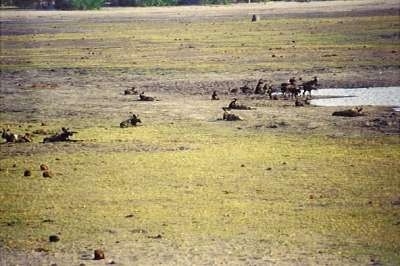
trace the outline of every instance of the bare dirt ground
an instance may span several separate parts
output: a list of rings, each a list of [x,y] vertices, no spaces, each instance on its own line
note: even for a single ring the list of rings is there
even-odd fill
[[[2,96],[3,104],[0,108],[3,113],[3,119],[10,121],[49,123],[62,120],[67,120],[71,127],[82,128],[82,120],[92,125],[99,124],[102,119],[115,124],[132,111],[139,113],[144,120],[157,122],[174,121],[192,121],[216,123],[222,116],[222,107],[227,106],[234,96],[239,98],[240,103],[255,107],[254,111],[236,111],[244,120],[236,126],[246,129],[261,131],[288,133],[316,133],[334,136],[384,134],[399,134],[399,114],[390,107],[382,107],[364,106],[364,116],[353,118],[334,117],[330,115],[335,111],[349,108],[347,107],[318,107],[312,106],[294,107],[294,100],[290,99],[269,100],[267,96],[248,95],[240,93],[229,93],[230,88],[238,88],[246,83],[254,87],[258,81],[250,79],[237,81],[233,80],[223,81],[165,81],[141,80],[135,77],[133,82],[131,78],[119,78],[97,76],[89,71],[84,75],[76,75],[73,70],[56,72],[68,72],[68,74],[58,74],[54,76],[54,72],[42,71],[26,71],[22,82],[27,85],[11,89],[15,83],[20,83],[7,74],[3,75],[4,92]],[[159,101],[148,103],[138,101],[138,95],[123,95],[124,90],[131,87],[135,86],[149,95],[156,97]],[[215,90],[219,93],[220,101],[210,101],[211,94]],[[56,88],[46,86],[35,88],[34,84],[55,84]],[[390,82],[397,82],[392,76]],[[343,81],[344,85],[353,81]],[[14,126],[19,122],[14,122],[9,125]]]
[[[364,1],[327,1],[304,3],[285,2],[223,6],[147,8],[106,8],[99,11],[0,11],[1,21],[2,50],[1,55],[0,124],[17,132],[29,132],[42,127],[47,133],[35,135],[34,142],[27,145],[1,144],[0,159],[17,158],[21,161],[28,161],[35,157],[55,154],[92,153],[179,151],[190,150],[194,144],[189,141],[182,146],[166,146],[137,142],[124,143],[117,140],[107,144],[91,141],[91,132],[84,142],[42,145],[42,137],[65,125],[77,131],[93,128],[106,131],[118,127],[119,122],[131,112],[138,113],[145,124],[166,125],[172,124],[209,126],[260,135],[267,134],[284,138],[288,135],[300,137],[316,136],[331,139],[366,137],[379,139],[387,136],[391,137],[400,135],[400,114],[389,107],[364,106],[365,115],[353,118],[333,117],[331,112],[344,109],[340,107],[294,107],[294,100],[270,100],[262,96],[229,93],[230,89],[248,84],[254,88],[258,78],[271,79],[276,85],[292,76],[301,76],[307,79],[317,75],[324,87],[400,86],[399,0],[368,0]],[[250,239],[244,236],[231,239],[202,237],[197,235],[179,242],[140,231],[132,237],[119,241],[116,233],[110,233],[114,246],[96,241],[96,246],[106,246],[106,260],[92,261],[92,243],[86,247],[72,241],[69,246],[41,252],[23,245],[14,247],[0,238],[0,265],[102,265],[115,263],[119,265],[332,265],[381,265],[372,253],[359,251],[356,256],[332,252],[337,244],[326,236],[316,235],[308,236],[305,230],[298,232],[296,246],[269,239]],[[254,107],[253,111],[236,111],[244,120],[236,123],[226,123],[220,120],[223,108],[236,96],[241,103]],[[137,102],[137,95],[123,95],[123,91],[133,86],[160,100],[149,103]],[[354,34],[324,39],[323,31],[345,31],[354,26]],[[303,24],[322,35],[315,37],[290,34],[302,28]],[[244,23],[250,20],[251,14],[259,14],[262,24],[255,30]],[[215,89],[222,100],[210,102],[210,94]],[[372,35],[357,35],[357,30],[370,27]],[[228,35],[236,29],[241,33],[237,42]],[[263,28],[268,29],[268,35],[257,35]],[[217,35],[214,39],[204,28],[208,28]],[[186,29],[171,33],[168,28],[175,30],[180,26]],[[363,27],[359,21],[371,23]],[[102,132],[101,138],[106,138],[107,133]],[[93,134],[93,141],[100,137]],[[265,47],[258,43],[269,43]],[[391,174],[397,174],[396,168]]]

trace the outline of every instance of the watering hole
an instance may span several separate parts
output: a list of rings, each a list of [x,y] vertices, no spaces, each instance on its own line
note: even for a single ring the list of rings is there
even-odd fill
[[[316,96],[328,97],[329,98],[313,99],[311,103],[318,106],[353,106],[362,105],[385,106],[393,106],[395,111],[400,111],[400,87],[372,87],[370,88],[365,88],[345,89],[347,88],[323,89],[313,91],[313,95]]]

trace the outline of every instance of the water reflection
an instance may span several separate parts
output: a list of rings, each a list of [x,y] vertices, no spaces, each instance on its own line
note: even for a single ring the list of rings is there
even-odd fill
[[[318,106],[351,106],[364,105],[387,106],[394,106],[400,110],[400,87],[374,87],[372,88],[341,89],[322,89],[313,91],[313,96],[327,96],[332,98],[317,99],[313,99],[311,103]]]

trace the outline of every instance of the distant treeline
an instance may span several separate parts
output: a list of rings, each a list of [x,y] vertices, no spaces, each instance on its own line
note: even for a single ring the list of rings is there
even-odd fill
[[[219,4],[242,3],[249,3],[249,0],[110,0],[109,2],[110,6],[162,6],[185,5],[206,5]],[[251,2],[258,2],[281,1],[286,1],[305,2],[309,2],[313,0],[251,0]]]
[[[258,2],[281,1],[309,2],[314,0],[243,0],[0,0],[2,6],[15,6],[19,8],[42,9],[59,9],[63,10],[76,9],[98,9],[104,6],[124,6],[122,7],[131,6],[163,6],[186,5],[205,5],[222,4],[241,3]]]

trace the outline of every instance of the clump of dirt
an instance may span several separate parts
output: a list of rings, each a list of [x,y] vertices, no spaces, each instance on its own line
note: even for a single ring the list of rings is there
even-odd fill
[[[95,249],[97,250],[94,250],[94,258],[92,259],[97,260],[101,260],[105,259],[105,255],[103,250],[99,249]]]
[[[25,170],[24,172],[24,176],[27,177],[32,175],[32,174],[31,170]]]
[[[42,176],[45,178],[50,178],[54,177],[54,174],[50,171],[47,170],[42,172]]]

